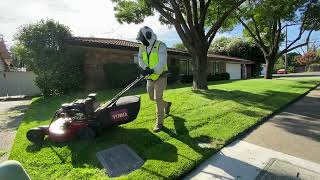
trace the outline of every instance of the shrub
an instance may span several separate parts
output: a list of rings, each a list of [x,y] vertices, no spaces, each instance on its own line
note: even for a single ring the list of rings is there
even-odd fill
[[[123,63],[107,63],[109,64],[104,64],[103,69],[106,82],[105,83],[107,88],[122,88],[126,86],[130,83],[134,81],[139,75],[139,69],[137,64]]]
[[[71,37],[71,33],[69,28],[52,20],[41,20],[39,22],[23,26],[16,35],[16,44],[13,50],[14,56],[22,58],[24,64],[37,75],[35,81],[36,85],[40,88],[45,96],[64,94],[79,90],[83,84],[84,75],[83,70],[84,54],[84,50],[80,49],[66,47],[65,40]]]
[[[291,73],[295,73],[295,67],[293,66],[288,66],[288,72]]]
[[[172,65],[168,67],[169,69],[169,73],[170,73],[168,77],[168,83],[171,84],[175,83],[176,82],[180,79],[179,72],[179,66],[175,65]]]
[[[207,81],[216,81],[221,80],[221,75],[217,73],[213,74],[211,74],[207,76]]]
[[[193,81],[193,75],[182,75],[181,78],[180,82],[181,80],[181,83],[192,83]]]
[[[83,88],[84,79],[84,75],[83,64],[85,55],[83,50],[75,48],[67,48],[62,57],[62,61],[61,61],[59,66],[55,67],[48,68],[47,71],[41,71],[37,72],[37,77],[36,75],[35,81],[36,85],[41,89],[44,95],[55,95],[64,94],[80,90],[79,89]]]
[[[261,74],[261,72],[263,68],[261,63],[254,63],[256,64],[252,64],[251,67],[252,77],[259,77]]]
[[[216,73],[213,75],[211,74],[207,76],[207,81],[214,81],[225,80],[229,80],[230,78],[230,74],[226,72],[224,73]]]
[[[221,80],[229,80],[230,78],[230,74],[226,72],[220,74],[221,78]]]

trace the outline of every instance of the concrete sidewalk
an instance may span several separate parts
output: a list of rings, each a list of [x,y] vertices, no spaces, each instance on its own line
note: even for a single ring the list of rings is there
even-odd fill
[[[27,110],[28,106],[31,102],[31,100],[24,100],[20,101],[16,100],[17,101],[8,101],[0,102],[0,163],[6,160],[7,160],[10,151],[19,125],[21,120],[23,119],[24,112]]]
[[[280,179],[320,179],[320,86],[301,99],[287,108],[277,115],[273,117],[250,133],[245,137],[227,146],[203,163],[196,169],[183,179],[239,179],[252,180],[257,178],[261,180],[261,172],[270,172],[268,177],[283,177]],[[278,162],[273,164],[269,162]],[[261,171],[269,168],[269,170]]]

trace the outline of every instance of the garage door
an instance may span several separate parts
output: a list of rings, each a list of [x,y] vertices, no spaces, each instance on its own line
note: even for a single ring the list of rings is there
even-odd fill
[[[231,64],[227,63],[226,66],[226,73],[227,71],[230,75],[230,79],[241,79],[241,64]]]

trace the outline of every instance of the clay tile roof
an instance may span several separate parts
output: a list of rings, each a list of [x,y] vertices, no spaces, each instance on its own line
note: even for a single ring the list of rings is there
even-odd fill
[[[101,38],[81,37],[74,37],[66,41],[68,45],[83,46],[92,47],[103,48],[120,49],[125,50],[138,51],[139,45],[141,45],[137,42],[134,42],[130,41],[117,39]],[[208,57],[211,58],[216,58],[224,61],[239,62],[245,63],[248,64],[253,64],[254,62],[253,61],[240,58],[225,56],[213,54],[208,53]],[[173,48],[168,48],[168,54],[174,55],[178,55],[189,56],[189,54],[187,51],[175,49]]]
[[[98,38],[84,37],[73,37],[75,38],[68,39],[67,42],[68,44],[72,45],[87,46],[92,47],[107,48],[118,49],[133,50],[137,50],[139,47],[139,43],[135,42],[128,41],[124,40],[116,39]]]

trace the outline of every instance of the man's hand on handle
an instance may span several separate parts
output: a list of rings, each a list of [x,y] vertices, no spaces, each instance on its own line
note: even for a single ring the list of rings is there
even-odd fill
[[[145,76],[150,75],[154,73],[154,70],[149,68],[150,67],[146,67],[146,68],[143,72],[143,76]]]

